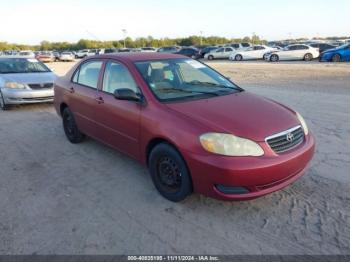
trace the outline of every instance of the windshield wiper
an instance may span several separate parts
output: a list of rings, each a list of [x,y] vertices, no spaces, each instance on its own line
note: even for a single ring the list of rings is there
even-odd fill
[[[196,86],[200,85],[209,86],[214,86],[219,88],[223,88],[234,89],[233,87],[225,86],[227,85],[222,85],[211,82],[194,81],[193,81],[191,82],[184,82],[185,84],[190,85],[196,85]]]
[[[215,92],[198,91],[194,90],[190,90],[178,88],[165,88],[167,89],[162,89],[160,90],[173,91],[180,91],[188,93],[192,93],[207,94],[213,95],[215,96],[219,96],[219,94]]]

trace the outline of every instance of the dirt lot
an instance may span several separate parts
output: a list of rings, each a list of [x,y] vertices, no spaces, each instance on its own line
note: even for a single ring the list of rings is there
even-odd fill
[[[19,106],[7,112],[0,112],[0,254],[137,254],[141,253],[152,254],[307,254],[350,254],[350,64],[289,63],[273,64],[262,62],[230,63],[226,62],[212,62],[213,66],[247,90],[275,99],[292,107],[304,115],[317,140],[317,153],[307,174],[293,185],[277,193],[249,202],[221,202],[198,195],[194,195],[182,203],[174,204],[162,198],[155,190],[146,169],[134,161],[91,139],[77,146],[68,143],[63,133],[60,120],[56,115],[51,105]],[[73,64],[69,63],[55,63],[51,65],[58,74],[62,74]]]

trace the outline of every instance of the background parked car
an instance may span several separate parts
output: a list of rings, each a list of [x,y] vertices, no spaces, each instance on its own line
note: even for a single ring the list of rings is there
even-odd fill
[[[213,50],[205,55],[204,58],[209,60],[218,59],[228,59],[230,57],[231,53],[235,51],[232,47],[223,47],[215,50]]]
[[[75,55],[71,52],[69,52],[65,51],[67,52],[62,52],[60,56],[60,61],[74,61],[75,57]]]
[[[208,47],[204,47],[203,49],[200,49],[199,56],[200,54],[200,58],[204,58],[205,55],[210,52],[219,48],[215,46],[206,46]]]
[[[156,48],[150,47],[145,47],[141,48],[141,51],[144,52],[155,52],[158,50]]]
[[[251,47],[253,46],[249,43],[233,43],[226,46],[229,46],[237,50],[246,50],[250,48]]]
[[[32,51],[21,51],[15,55],[26,58],[35,58],[35,53]]]
[[[193,58],[194,59],[198,59],[200,57],[199,50],[195,48],[189,47],[187,48],[183,48],[179,51],[175,53],[178,54]]]
[[[54,94],[53,87],[53,83],[56,77],[54,73],[45,65],[36,59],[20,58],[16,57],[12,58],[8,57],[4,58],[0,58],[0,108],[4,110],[8,109],[9,106],[15,104],[35,103],[44,102],[52,102]]]
[[[115,53],[119,51],[115,48],[108,48],[104,50],[105,55],[106,54],[111,53]]]
[[[43,62],[47,62],[47,63],[55,61],[55,57],[52,52],[50,52],[42,51],[37,54],[35,58],[40,61]]]
[[[80,50],[76,53],[75,57],[78,58],[85,58],[89,52],[89,49],[83,49],[85,50]]]
[[[319,53],[318,49],[312,47],[307,45],[299,44],[294,44],[296,45],[291,45],[287,46],[282,50],[273,52],[267,56],[265,56],[265,60],[273,62],[276,62],[282,60],[299,60],[310,61],[314,59],[319,57]]]
[[[350,44],[346,44],[336,48],[330,49],[324,52],[320,55],[320,61],[323,62],[329,62],[327,61],[335,62],[346,61],[350,61]]]
[[[168,47],[163,47],[158,49],[157,52],[164,53],[174,53],[178,52],[181,48],[177,46],[166,46]]]
[[[329,44],[325,43],[311,43],[310,46],[315,48],[319,49],[320,54],[321,53],[327,50],[332,49],[337,47],[334,45]]]
[[[246,60],[251,60],[264,59],[266,54],[268,53],[277,50],[274,48],[263,45],[256,45],[244,50],[237,50],[232,53],[231,54],[229,58],[231,60],[239,61]]]

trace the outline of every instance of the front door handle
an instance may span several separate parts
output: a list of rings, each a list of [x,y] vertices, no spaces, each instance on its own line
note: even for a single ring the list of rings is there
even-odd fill
[[[97,104],[100,104],[104,103],[104,101],[102,97],[98,97],[94,99],[99,103]]]

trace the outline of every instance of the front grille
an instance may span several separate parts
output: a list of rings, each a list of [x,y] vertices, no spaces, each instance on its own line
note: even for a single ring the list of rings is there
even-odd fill
[[[26,98],[22,98],[23,101],[42,101],[49,100],[53,100],[54,98],[53,96],[50,96],[46,97],[42,97]]]
[[[266,138],[266,141],[272,150],[277,153],[281,153],[292,149],[299,145],[303,142],[305,137],[304,134],[303,130],[301,126],[296,126],[298,127],[293,128]]]
[[[42,89],[46,89],[53,88],[53,83],[45,83],[41,84],[28,84],[29,87],[34,90]]]

